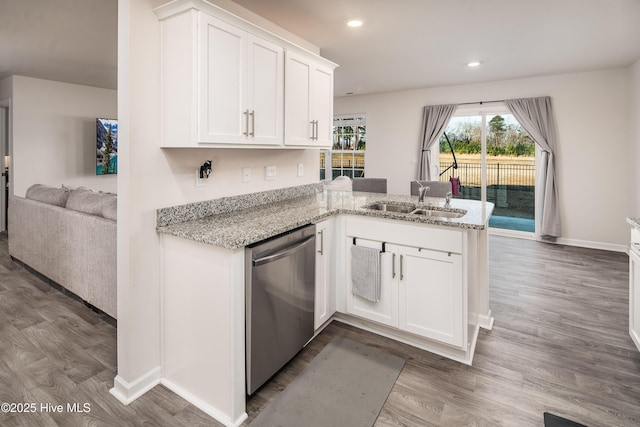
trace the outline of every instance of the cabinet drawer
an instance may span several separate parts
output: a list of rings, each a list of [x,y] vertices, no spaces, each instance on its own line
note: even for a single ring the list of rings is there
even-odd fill
[[[461,254],[463,250],[463,231],[425,224],[419,224],[383,219],[368,218],[349,216],[346,221],[346,236],[351,237],[361,237],[382,242],[397,243],[407,246]]]

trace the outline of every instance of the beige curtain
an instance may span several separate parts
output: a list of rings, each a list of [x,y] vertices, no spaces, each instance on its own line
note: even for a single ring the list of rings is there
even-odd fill
[[[433,145],[437,143],[458,106],[454,104],[448,105],[426,106],[424,108],[421,136],[420,153],[420,158],[418,174],[418,180],[431,180],[431,167],[430,150]]]
[[[537,194],[536,203],[540,208],[541,216],[537,222],[540,238],[544,240],[554,240],[560,236],[561,230],[559,203],[555,163],[556,133],[550,96],[538,98],[532,98],[505,100],[506,104],[521,125],[542,149],[540,173],[536,183]]]

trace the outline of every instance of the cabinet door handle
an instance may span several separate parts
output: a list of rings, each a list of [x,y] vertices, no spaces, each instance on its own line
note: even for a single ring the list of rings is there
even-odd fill
[[[313,140],[315,139],[315,122],[313,119],[310,123],[310,128],[311,134],[310,139]]]
[[[248,109],[244,111],[243,114],[245,117],[245,130],[243,133],[244,136],[248,136],[249,134],[249,111]]]
[[[324,230],[320,230],[318,233],[318,234],[320,237],[320,250],[317,252],[321,255],[323,255],[323,251],[324,243],[323,234]]]
[[[396,256],[395,252],[393,253],[392,254],[392,278],[395,278],[396,276],[396,270],[395,266]]]
[[[251,117],[251,132],[248,134],[252,137],[256,136],[255,135],[255,112],[253,109],[249,114]]]
[[[318,133],[318,123],[319,123],[317,119],[315,122],[315,140],[317,141],[319,136]]]
[[[400,270],[400,280],[403,280],[403,255],[400,255],[400,264],[399,266]]]

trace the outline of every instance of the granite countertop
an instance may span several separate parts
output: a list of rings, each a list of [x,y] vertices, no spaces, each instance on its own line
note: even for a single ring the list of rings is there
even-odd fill
[[[424,204],[419,204],[416,196],[396,195],[343,191],[314,191],[314,193],[247,207],[245,201],[252,195],[241,196],[237,203],[245,208],[239,209],[228,208],[221,213],[204,213],[202,217],[191,218],[182,211],[179,216],[188,218],[181,222],[176,219],[175,208],[166,208],[158,211],[158,232],[229,249],[238,249],[305,225],[316,223],[329,216],[342,213],[390,219],[464,229],[484,229],[493,210],[493,204],[461,199],[451,199],[450,210],[467,210],[466,214],[459,218],[447,218],[413,215],[366,209],[365,206],[378,202],[419,205],[429,208],[445,210],[443,199],[426,197]],[[209,211],[209,206],[204,208],[199,204],[190,204],[188,210]],[[225,204],[234,204],[234,198],[226,198]],[[171,219],[165,219],[168,211]]]

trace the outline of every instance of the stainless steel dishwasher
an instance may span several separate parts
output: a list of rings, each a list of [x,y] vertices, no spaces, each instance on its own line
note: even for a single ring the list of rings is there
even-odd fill
[[[300,351],[312,337],[314,332],[315,262],[315,225],[306,226],[247,247],[246,252],[246,377],[247,394],[252,394]]]

